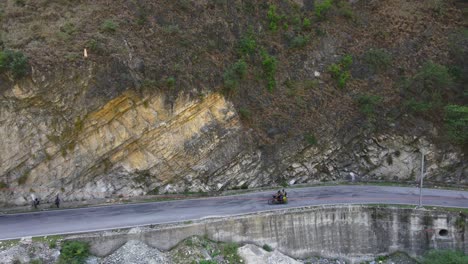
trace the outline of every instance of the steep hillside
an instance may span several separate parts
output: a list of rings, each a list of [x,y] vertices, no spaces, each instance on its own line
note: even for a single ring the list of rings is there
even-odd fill
[[[165,192],[214,191],[232,188],[350,179],[414,181],[419,170],[420,150],[427,152],[429,181],[468,185],[468,166],[465,152],[468,140],[467,75],[468,34],[466,28],[466,5],[461,1],[426,0],[422,1],[390,0],[257,1],[193,0],[160,1],[138,0],[5,0],[0,3],[1,34],[0,73],[0,199],[5,203],[23,204],[33,194],[47,200],[60,192],[66,200]]]

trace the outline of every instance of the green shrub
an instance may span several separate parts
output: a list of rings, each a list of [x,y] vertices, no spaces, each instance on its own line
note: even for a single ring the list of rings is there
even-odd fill
[[[229,90],[230,91],[234,91],[239,85],[241,80],[244,79],[247,73],[247,67],[248,69],[247,63],[242,59],[240,59],[232,65],[225,71],[223,75],[224,83],[225,88]]]
[[[343,71],[339,76],[337,81],[338,87],[342,89],[342,88],[346,87],[347,82],[351,77],[350,73],[347,71]]]
[[[463,70],[460,66],[456,65],[451,65],[448,67],[448,71],[452,78],[454,80],[458,81],[462,79],[463,75]]]
[[[430,110],[434,107],[433,106],[430,102],[422,102],[418,101],[413,98],[410,99],[404,102],[404,104],[410,111],[418,113],[422,113]]]
[[[172,77],[168,77],[165,82],[168,88],[174,88],[176,82],[175,78],[171,76]]]
[[[249,109],[244,108],[240,108],[239,111],[240,118],[244,120],[249,120],[251,117],[251,113]]]
[[[294,15],[296,16],[293,16],[292,20],[292,24],[296,26],[301,26],[301,17],[298,15]]]
[[[76,29],[75,25],[71,22],[66,22],[60,27],[60,31],[64,33],[69,36],[73,35],[75,33]]]
[[[447,67],[436,63],[431,62],[427,62],[420,71],[415,77],[416,80],[421,81],[423,85],[428,87],[439,88],[449,87],[454,83],[448,71]]]
[[[317,140],[314,134],[310,133],[306,133],[308,134],[305,134],[304,139],[306,140],[307,144],[311,145],[315,145],[317,144]]]
[[[328,70],[334,79],[335,78],[336,78],[341,74],[342,68],[339,64],[333,64],[329,66]]]
[[[239,45],[239,50],[241,54],[246,55],[250,55],[254,53],[256,49],[257,45],[255,38],[253,34],[252,30],[248,30],[250,31],[240,40]]]
[[[0,190],[8,188],[8,186],[5,182],[1,181],[0,184]]]
[[[224,245],[223,244],[222,250],[221,252],[224,257],[224,259],[228,261],[228,263],[241,263],[241,259],[239,255],[238,254],[238,245],[235,243],[228,243]]]
[[[351,77],[351,75],[349,69],[353,62],[353,59],[351,55],[345,55],[340,61],[339,63],[333,64],[329,66],[328,70],[330,73],[332,77],[337,83],[338,87],[342,89],[342,88],[346,87],[347,82]]]
[[[445,107],[445,120],[447,133],[450,140],[457,143],[464,144],[468,143],[468,106],[453,105],[449,105]]]
[[[194,246],[194,240],[193,242],[192,238],[189,238],[185,240],[185,243],[186,245],[192,247],[190,246]],[[185,191],[185,193],[188,193],[188,191]],[[189,223],[188,223],[186,224],[191,224]]]
[[[28,59],[22,52],[18,51],[5,50],[0,52],[0,73],[9,72],[12,74],[15,79],[19,79],[23,77],[27,74],[28,70]]]
[[[275,31],[279,30],[278,29],[279,23],[280,21],[283,17],[278,14],[276,5],[272,4],[270,4],[268,9],[267,16],[269,22],[269,26],[270,30]]]
[[[29,264],[42,264],[43,263],[41,259],[34,259],[30,261]]]
[[[413,94],[410,96],[416,96],[422,101],[427,102],[431,102],[435,105],[441,105],[441,94],[445,91],[450,90],[453,86],[454,82],[446,66],[431,62],[426,62],[423,66],[416,74],[405,83],[405,88],[409,90]]]
[[[268,22],[269,24],[269,28],[274,31],[276,31],[278,28],[278,24],[279,18],[276,12],[277,7],[273,4],[270,4],[267,13]]]
[[[308,18],[304,18],[302,26],[304,30],[307,30],[311,29],[312,25],[311,20]]]
[[[272,252],[273,250],[268,244],[264,244],[262,248],[266,251],[268,252]]]
[[[321,28],[316,28],[315,31],[316,35],[320,37],[320,36],[324,36],[328,33],[326,31]]]
[[[49,248],[54,249],[57,247],[57,241],[56,240],[52,240],[50,241],[49,242]]]
[[[392,58],[390,54],[384,49],[371,49],[365,53],[364,57],[364,61],[370,66],[372,70],[377,71],[383,71],[387,69],[391,63]]]
[[[90,39],[86,42],[86,46],[89,50],[91,52],[95,54],[101,54],[101,55],[106,53],[106,51],[103,44],[100,40],[96,39]]]
[[[349,68],[352,64],[353,63],[353,59],[351,55],[347,54],[348,55],[345,55],[342,59],[340,63],[341,64],[343,68],[348,69],[349,69]]]
[[[350,4],[349,1],[345,0],[346,1],[340,1],[337,3],[338,7],[338,11],[340,14],[341,15],[348,19],[352,19],[354,18],[354,14]]]
[[[306,46],[309,42],[309,38],[308,36],[304,36],[300,35],[302,36],[297,36],[292,39],[291,42],[291,47],[294,48],[302,48]]]
[[[107,32],[112,33],[116,32],[117,28],[118,28],[118,24],[112,20],[108,19],[101,24],[101,29],[103,32]]]
[[[424,264],[464,264],[468,263],[468,255],[462,254],[464,253],[459,251],[445,250],[432,250],[425,254],[425,255],[422,262]]]
[[[86,258],[89,256],[89,244],[85,242],[77,241],[66,241],[62,246],[60,252],[60,257],[58,263],[61,264],[80,264],[85,263]]]
[[[247,68],[248,68],[247,64],[243,59],[239,59],[236,63],[233,64],[232,69],[233,71],[239,78],[244,79],[247,73]]]
[[[325,19],[327,14],[332,7],[333,2],[331,1],[333,0],[324,0],[315,4],[315,13],[316,17],[320,20],[324,20]]]
[[[366,115],[368,119],[373,120],[375,117],[375,110],[376,106],[380,104],[382,102],[382,98],[379,96],[371,95],[363,94],[365,95],[361,95],[357,98],[357,102],[359,106],[359,110],[364,114]]]
[[[276,86],[276,82],[275,78],[277,66],[277,61],[275,57],[268,54],[266,51],[262,50],[261,54],[262,60],[262,64],[264,72],[267,82],[267,87],[269,91],[273,91],[273,90]]]

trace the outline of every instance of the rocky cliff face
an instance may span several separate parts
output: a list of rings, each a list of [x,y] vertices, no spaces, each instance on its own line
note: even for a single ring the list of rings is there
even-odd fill
[[[237,0],[228,5],[222,1],[115,1],[113,5],[106,1],[7,1],[0,2],[2,28],[0,48],[0,204],[26,204],[32,195],[51,200],[59,192],[63,199],[74,200],[188,191],[215,191],[242,187],[352,180],[370,181],[374,180],[415,181],[420,171],[420,150],[426,151],[428,179],[435,182],[467,185],[468,181],[468,163],[461,146],[439,141],[443,132],[441,105],[427,112],[408,112],[407,106],[435,105],[425,91],[434,88],[443,95],[440,104],[463,102],[463,78],[418,91],[411,88],[400,89],[398,82],[403,78],[416,87],[421,75],[418,69],[428,59],[458,67],[462,75],[468,67],[454,58],[454,50],[466,55],[466,38],[449,40],[462,22],[462,12],[452,3],[410,3],[400,0],[385,1],[340,1],[329,7],[326,15],[319,15],[311,1],[262,1],[257,6]],[[22,50],[30,60],[22,78],[18,78],[18,62],[13,59],[7,66],[5,56],[9,50]],[[339,88],[331,69],[334,64],[347,81],[346,88]],[[418,93],[429,102],[410,101]],[[352,57],[354,61],[345,70],[343,59]],[[378,46],[380,53],[367,53]],[[434,67],[447,74],[447,67]]]
[[[97,111],[92,112],[68,126],[54,123],[54,118],[28,109],[2,108],[0,130],[3,139],[0,143],[1,179],[9,188],[2,191],[4,203],[24,204],[34,194],[44,199],[51,199],[58,193],[70,200],[142,195],[149,193],[195,192],[216,191],[240,186],[254,187],[282,183],[294,184],[324,181],[367,180],[415,181],[420,171],[421,149],[426,152],[428,179],[446,183],[467,184],[466,160],[461,152],[454,149],[441,149],[422,138],[393,135],[381,135],[365,138],[358,134],[343,140],[333,140],[312,146],[294,142],[264,150],[257,148],[248,130],[243,127],[232,104],[221,95],[212,93],[193,99],[181,94],[172,105],[167,105],[163,94],[143,96],[128,91],[110,101]],[[21,88],[17,85],[12,92],[18,92]],[[64,127],[60,132],[59,125]]]

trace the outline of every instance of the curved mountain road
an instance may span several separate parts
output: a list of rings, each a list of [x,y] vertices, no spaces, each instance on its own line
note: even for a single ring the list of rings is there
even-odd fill
[[[194,220],[212,217],[220,217],[279,209],[319,205],[344,204],[404,204],[417,205],[419,201],[419,189],[406,187],[358,186],[333,186],[331,187],[315,187],[288,189],[289,204],[283,205],[268,205],[267,200],[273,195],[272,191],[251,193],[239,195],[215,197],[196,199],[134,204],[129,204],[49,211],[42,211],[29,213],[0,215],[0,240],[13,239],[29,236],[37,236],[86,232],[155,224]],[[462,191],[431,189],[423,189],[423,205],[468,208],[468,192]]]

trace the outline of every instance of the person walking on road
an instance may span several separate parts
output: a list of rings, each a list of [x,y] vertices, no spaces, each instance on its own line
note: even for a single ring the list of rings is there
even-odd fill
[[[37,208],[40,203],[39,199],[37,198],[36,197],[33,201],[33,205],[36,210]]]
[[[60,199],[58,194],[57,193],[55,200],[55,204],[58,209],[60,205]]]

